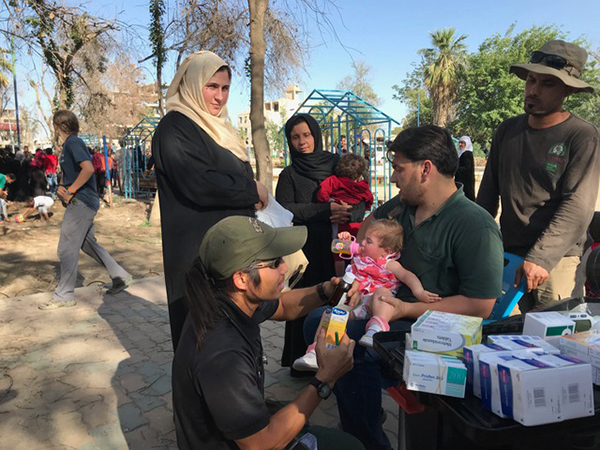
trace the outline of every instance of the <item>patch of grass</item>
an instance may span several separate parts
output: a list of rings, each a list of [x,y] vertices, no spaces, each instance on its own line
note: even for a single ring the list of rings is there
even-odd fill
[[[151,225],[149,221],[150,220],[145,220],[138,226],[144,228],[151,227]]]

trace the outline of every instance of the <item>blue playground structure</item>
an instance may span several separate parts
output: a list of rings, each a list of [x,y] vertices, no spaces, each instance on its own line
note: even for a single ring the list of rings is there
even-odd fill
[[[315,118],[322,129],[324,141],[324,148],[334,153],[340,153],[338,145],[341,135],[346,136],[348,150],[359,155],[363,156],[369,160],[369,186],[376,199],[387,201],[392,197],[392,187],[389,181],[391,170],[391,164],[386,160],[387,141],[391,139],[391,132],[392,128],[400,125],[397,121],[351,92],[344,90],[329,90],[317,89],[312,92],[299,107],[294,114],[304,113],[309,114]],[[281,133],[284,141],[285,155],[285,165],[288,165],[288,149],[282,128]],[[378,206],[376,201],[374,207]]]
[[[160,120],[159,118],[144,118],[134,127],[130,129],[122,141],[122,152],[121,159],[123,195],[127,198],[136,198],[142,196],[152,196],[156,190],[156,176],[154,168],[151,163],[151,141],[154,131]]]

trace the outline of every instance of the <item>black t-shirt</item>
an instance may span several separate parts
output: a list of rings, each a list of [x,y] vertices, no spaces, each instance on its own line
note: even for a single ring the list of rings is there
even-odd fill
[[[253,435],[269,424],[270,418],[264,400],[264,379],[263,354],[259,324],[271,317],[278,307],[279,301],[262,302],[251,318],[242,312],[228,297],[218,293],[216,298],[225,316],[206,335],[200,349],[196,345],[196,336],[189,316],[185,323],[182,335],[174,358],[172,375],[174,416],[179,449],[223,449],[238,448],[234,441]]]
[[[67,188],[76,180],[81,170],[80,163],[84,161],[89,161],[91,162],[92,158],[86,147],[84,142],[78,137],[74,135],[70,135],[63,144],[63,150],[60,157],[60,163],[63,175],[63,183]],[[74,198],[81,201],[96,212],[99,208],[99,198],[96,187],[95,175],[93,174],[85,184],[75,193]]]

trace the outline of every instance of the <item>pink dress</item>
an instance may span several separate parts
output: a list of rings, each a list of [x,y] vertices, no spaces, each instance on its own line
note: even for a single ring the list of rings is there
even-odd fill
[[[393,253],[375,260],[372,257],[360,256],[355,257],[348,270],[356,276],[356,280],[359,281],[359,291],[361,299],[361,304],[354,309],[353,311],[357,319],[364,319],[369,317],[366,307],[370,300],[374,291],[378,288],[382,287],[390,290],[395,295],[400,285],[400,282],[393,273],[386,268],[387,261],[396,260],[400,257],[400,253]]]

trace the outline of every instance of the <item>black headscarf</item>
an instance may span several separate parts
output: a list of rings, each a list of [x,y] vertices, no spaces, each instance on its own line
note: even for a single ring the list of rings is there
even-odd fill
[[[320,183],[325,179],[333,174],[333,171],[339,159],[339,156],[323,150],[323,143],[321,130],[316,120],[311,116],[307,114],[300,114],[292,116],[286,123],[285,128],[286,136],[290,150],[292,162],[292,166],[296,172],[303,176],[316,181]],[[291,142],[291,130],[300,122],[306,122],[314,139],[314,152],[306,154],[296,151]]]

